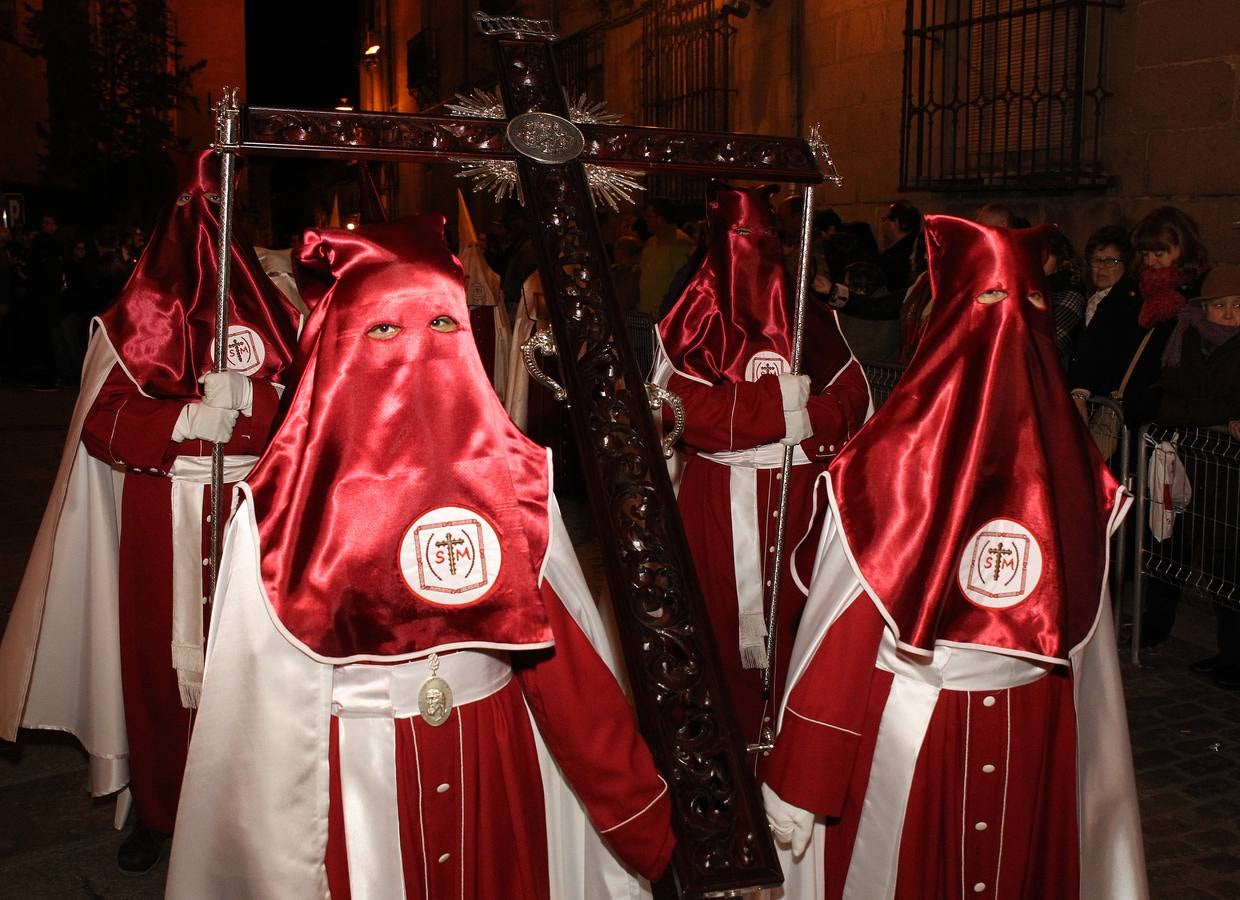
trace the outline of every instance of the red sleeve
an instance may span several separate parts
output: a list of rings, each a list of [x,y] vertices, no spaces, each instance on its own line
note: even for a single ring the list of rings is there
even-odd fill
[[[845,443],[864,423],[869,403],[869,388],[860,362],[853,360],[823,391],[809,399],[807,406],[813,431],[810,437],[801,442],[801,447],[812,462],[827,462],[840,452]]]
[[[185,402],[181,400],[158,400],[143,396],[119,365],[114,365],[88,412],[83,424],[82,441],[91,455],[109,464],[156,474],[166,474],[178,452],[179,445],[171,441],[172,432]]]
[[[670,860],[675,844],[670,822],[671,804],[667,786],[657,771],[646,744],[637,731],[632,711],[616,680],[546,580],[541,589],[556,644],[550,652],[530,654],[532,661],[524,664],[519,653],[514,657],[515,671],[541,735],[600,834],[625,863],[652,881],[660,876]]]
[[[172,442],[171,436],[182,408],[190,401],[153,399],[141,394],[119,365],[115,365],[97,395],[84,421],[82,440],[91,455],[109,464],[157,475],[166,475],[177,456],[206,456],[212,453],[212,443],[204,441]],[[239,416],[231,441],[224,447],[228,455],[260,455],[267,442],[275,419],[279,396],[270,382],[253,381],[253,398],[250,416]]]
[[[860,595],[830,628],[806,670],[789,694],[775,745],[767,762],[765,780],[778,796],[791,804],[824,816],[839,817],[852,777],[852,770],[865,725],[878,647],[885,624],[867,595]]]
[[[779,441],[784,435],[786,429],[778,377],[771,375],[762,376],[755,382],[726,383],[710,386],[673,374],[667,387],[682,398],[686,421],[682,443],[693,450],[708,452],[750,449]],[[673,418],[670,408],[664,407],[665,430],[673,426]]]

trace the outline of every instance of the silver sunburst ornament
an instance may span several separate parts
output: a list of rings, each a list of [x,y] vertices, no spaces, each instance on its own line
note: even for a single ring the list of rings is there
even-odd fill
[[[570,121],[576,124],[617,124],[624,118],[620,114],[607,112],[607,101],[591,102],[585,94],[581,94],[574,101],[565,90],[564,94],[568,107]]]
[[[489,160],[481,162],[459,158],[450,160],[462,166],[456,177],[469,179],[474,189],[490,192],[498,203],[512,196],[524,204],[516,160]],[[584,169],[591,196],[596,205],[603,204],[618,213],[621,204],[634,204],[635,193],[645,189],[636,179],[644,174],[634,170],[609,167],[593,163],[584,163]],[[496,119],[506,118],[502,103],[494,93],[475,87],[468,95],[456,94],[456,102],[444,104],[453,116]],[[615,124],[623,120],[621,115],[608,112],[606,101],[592,102],[583,93],[574,100],[565,92],[565,98],[569,111],[568,121],[574,124]]]
[[[472,189],[491,192],[498,204],[509,197],[514,197],[524,206],[524,200],[516,162],[512,160],[487,160],[482,162],[459,158],[453,158],[449,160],[462,166],[456,177],[468,179],[472,182]]]
[[[502,103],[495,94],[479,88],[475,88],[467,95],[456,93],[456,103],[445,103],[446,108],[455,116],[494,119],[502,119],[506,117]]]

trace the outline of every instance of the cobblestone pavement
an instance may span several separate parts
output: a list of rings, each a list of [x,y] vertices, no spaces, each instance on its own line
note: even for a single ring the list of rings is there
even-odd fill
[[[1240,693],[1223,691],[1186,671],[1188,661],[1210,654],[1213,620],[1209,610],[1190,604],[1182,610],[1174,638],[1135,668],[1125,662],[1123,668],[1144,823],[1152,895],[1162,900],[1240,900]],[[146,878],[129,878],[118,873],[113,859],[120,836],[112,828],[113,807],[108,800],[93,800],[85,794],[85,761],[73,741],[59,734],[24,732],[19,745],[0,743],[0,898],[89,898],[93,900],[134,900],[162,897],[166,862]],[[0,470],[8,475],[0,494],[0,623],[6,620],[55,471],[73,401],[72,392],[40,393],[0,388]],[[603,594],[601,565],[589,531],[589,517],[578,503],[566,502],[565,513],[589,581]]]

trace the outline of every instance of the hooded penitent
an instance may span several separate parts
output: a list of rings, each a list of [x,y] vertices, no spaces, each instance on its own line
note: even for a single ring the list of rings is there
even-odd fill
[[[547,467],[545,451],[525,438],[509,421],[479,361],[471,333],[459,266],[442,241],[443,217],[424,216],[408,221],[367,227],[366,237],[345,231],[310,232],[298,255],[303,287],[314,308],[301,340],[303,365],[283,423],[248,482],[254,495],[266,594],[284,630],[319,660],[406,659],[449,647],[525,648],[549,644],[550,636],[537,591],[538,568],[547,544]]]
[[[322,896],[482,896],[501,883],[506,896],[527,898],[631,897],[638,886],[616,859],[653,878],[672,850],[667,795],[609,665],[606,638],[552,494],[548,452],[527,440],[508,419],[481,366],[471,335],[461,269],[444,244],[444,217],[428,214],[400,222],[309,234],[298,255],[299,280],[313,310],[302,337],[285,418],[247,483],[225,539],[200,707],[180,804],[168,891],[178,898]]]
[[[716,183],[706,204],[710,249],[682,295],[659,325],[659,334],[669,363],[681,375],[706,383],[753,381],[765,374],[791,373],[795,292],[783,265],[783,254],[770,201],[770,188],[740,189]],[[820,391],[852,356],[829,310],[812,303],[806,308],[803,373],[811,377],[811,393]]]
[[[149,581],[133,593],[149,604],[171,601],[174,619],[169,674],[175,666],[183,706],[193,706],[194,682],[201,669],[203,590],[202,494],[210,471],[197,480],[177,464],[211,450],[207,441],[171,439],[175,420],[185,404],[201,399],[199,377],[213,369],[220,190],[218,157],[209,150],[199,156],[172,208],[155,228],[135,270],[114,304],[97,320],[83,368],[81,386],[57,476],[0,650],[0,735],[13,740],[18,727],[65,730],[77,736],[91,756],[90,791],[97,794],[115,792],[129,781],[129,751],[136,738],[122,708],[118,559],[140,557],[136,570]],[[227,308],[227,366],[256,382],[281,383],[295,346],[300,315],[263,272],[251,248],[234,239],[231,245],[231,285]],[[92,415],[109,420],[108,454],[96,459],[86,447]],[[131,521],[142,517],[170,548],[136,537],[123,546],[122,511]],[[250,445],[262,445],[257,429],[260,404],[274,414],[276,394],[269,383],[255,398],[254,417],[243,418],[254,435]],[[131,396],[129,381],[143,402],[117,401],[107,415],[95,410],[101,395]],[[142,463],[117,457],[130,451],[156,457]],[[226,475],[245,464],[229,458]],[[120,491],[134,480],[122,508]]]
[[[914,358],[887,401],[831,466],[831,479],[842,530],[859,575],[906,649],[928,654],[936,643],[993,648],[1048,661],[1067,662],[1069,652],[1089,635],[1097,618],[1105,570],[1104,547],[1118,488],[1074,411],[1055,351],[1047,288],[1042,273],[1049,227],[1021,230],[993,228],[946,216],[927,216],[925,230],[935,308]]]

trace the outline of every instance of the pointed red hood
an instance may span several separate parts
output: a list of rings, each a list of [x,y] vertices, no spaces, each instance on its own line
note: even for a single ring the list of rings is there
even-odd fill
[[[706,204],[710,246],[706,257],[679,299],[659,325],[660,338],[669,361],[678,372],[706,383],[754,381],[763,374],[783,374],[791,372],[795,291],[785,271],[782,246],[776,230],[769,188],[738,189],[716,184]],[[802,373],[809,375],[815,392],[826,386],[851,357],[832,310],[812,301],[807,304]]]
[[[837,458],[829,470],[840,523],[857,570],[905,647],[928,653],[937,642],[991,647],[1045,660],[1067,662],[1068,653],[1088,636],[1096,621],[1106,565],[1107,537],[1118,490],[1073,406],[1054,346],[1048,287],[1042,270],[1050,227],[1020,230],[989,227],[945,216],[927,216],[925,224],[934,307],[916,355],[887,401]]]
[[[549,536],[547,451],[526,439],[511,423],[489,383],[473,343],[460,266],[445,246],[443,216],[428,215],[349,231],[309,232],[297,256],[313,305],[299,350],[301,361],[287,415],[250,479],[262,553],[262,577],[268,600],[287,633],[317,657],[329,661],[408,658],[451,646],[517,648],[548,645],[552,639],[536,585]],[[441,330],[449,319],[458,325],[454,332]]]
[[[200,396],[199,376],[213,369],[219,223],[219,161],[213,151],[204,151],[198,158],[197,172],[179,194],[174,206],[157,227],[116,303],[99,318],[127,374],[145,395],[162,399],[192,399]],[[278,381],[292,359],[297,339],[298,311],[265,274],[253,250],[233,236],[228,314],[228,367],[249,376]]]

